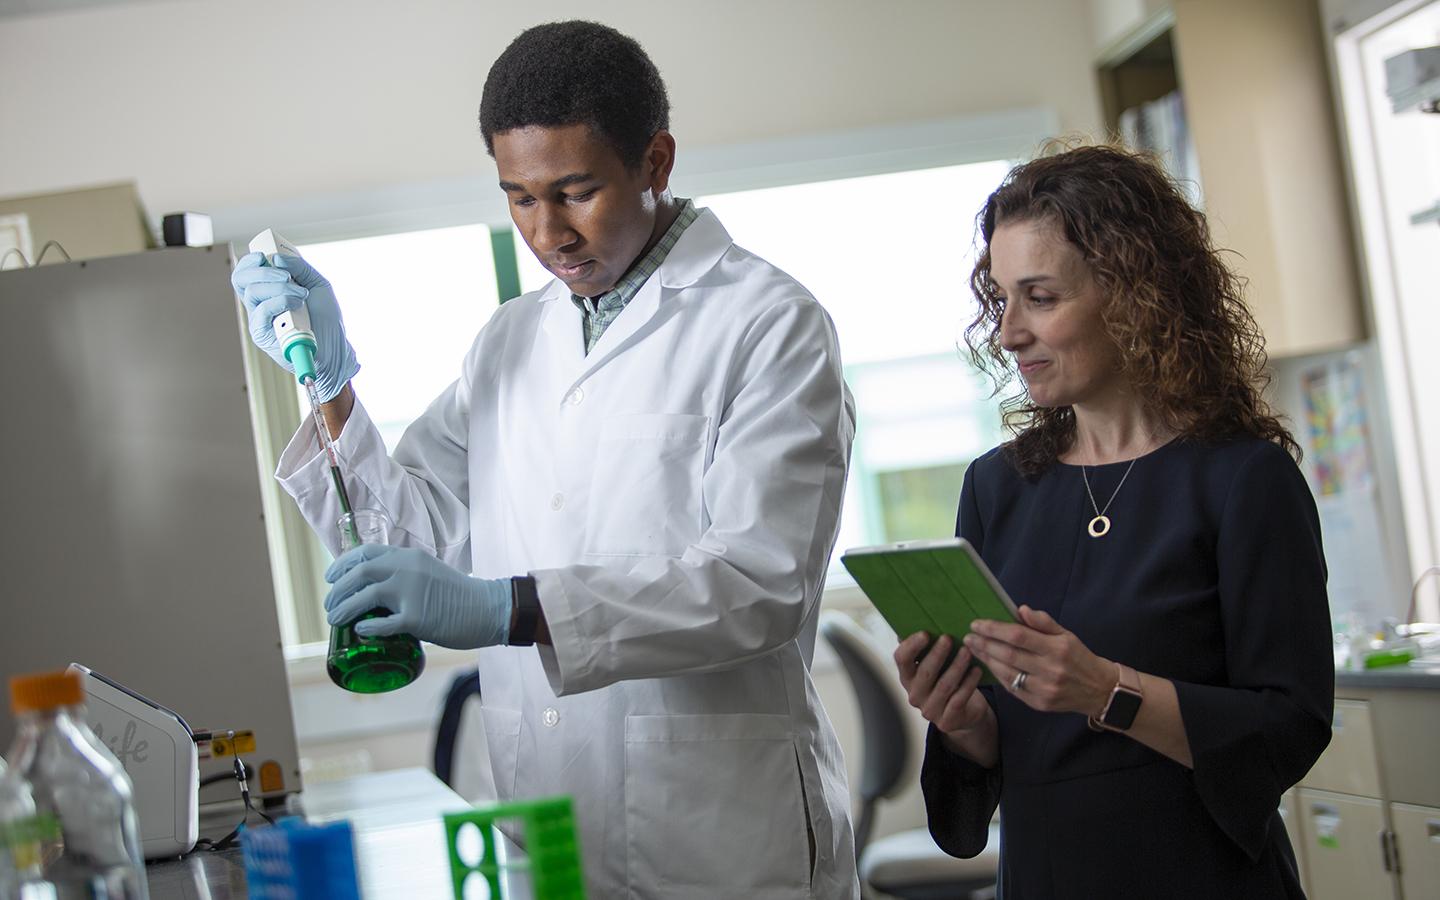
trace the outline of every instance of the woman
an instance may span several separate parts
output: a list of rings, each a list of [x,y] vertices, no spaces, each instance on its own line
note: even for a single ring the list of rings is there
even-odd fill
[[[948,853],[970,857],[981,851],[996,804],[1001,805],[1001,895],[1007,899],[1060,897],[1301,897],[1295,860],[1277,810],[1280,795],[1303,776],[1329,741],[1334,677],[1325,574],[1315,503],[1295,462],[1296,442],[1262,399],[1265,358],[1261,336],[1240,295],[1241,283],[1212,248],[1205,220],[1153,163],[1111,147],[1083,147],[1020,165],[990,197],[978,219],[985,245],[970,280],[981,311],[966,333],[973,359],[1002,384],[1013,367],[1026,389],[1005,404],[1012,439],[977,459],[965,474],[957,532],[973,544],[1020,607],[1019,623],[978,622],[948,668],[953,639],[913,635],[894,654],[909,700],[931,722],[921,780],[933,836]],[[1000,686],[980,688],[977,660],[993,673]]]

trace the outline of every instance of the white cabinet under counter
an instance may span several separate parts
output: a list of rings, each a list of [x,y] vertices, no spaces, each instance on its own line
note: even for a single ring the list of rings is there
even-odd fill
[[[1332,743],[1293,792],[1299,826],[1292,834],[1304,881],[1313,898],[1373,896],[1417,900],[1440,897],[1440,742],[1440,674],[1398,668],[1363,672],[1337,671]]]

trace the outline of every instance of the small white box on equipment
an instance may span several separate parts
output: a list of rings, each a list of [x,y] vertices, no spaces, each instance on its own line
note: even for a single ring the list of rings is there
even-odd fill
[[[178,856],[192,850],[198,837],[198,754],[192,731],[179,715],[77,663],[69,667],[81,674],[86,692],[86,719],[92,731],[123,765],[132,782],[143,853],[147,859]]]

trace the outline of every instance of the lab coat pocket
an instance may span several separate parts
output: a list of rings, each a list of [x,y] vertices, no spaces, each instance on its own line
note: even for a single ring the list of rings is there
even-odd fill
[[[586,524],[585,553],[603,556],[680,556],[701,534],[702,488],[710,422],[709,416],[682,414],[635,414],[613,417],[603,423],[594,457]]]
[[[811,866],[804,796],[791,719],[785,715],[734,714],[724,715],[632,716],[626,718],[625,791],[628,881],[633,896],[669,898],[808,898]]]
[[[482,706],[482,715],[491,769],[498,799],[504,801],[513,798],[518,764],[518,753],[522,716],[519,711]]]

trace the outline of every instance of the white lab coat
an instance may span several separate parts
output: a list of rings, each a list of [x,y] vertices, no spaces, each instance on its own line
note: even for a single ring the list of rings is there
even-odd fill
[[[391,458],[359,403],[338,440],[355,506],[384,508],[397,527],[391,542],[420,547],[481,578],[533,573],[554,646],[479,650],[483,716],[496,788],[501,799],[573,795],[590,895],[599,898],[843,898],[859,896],[842,753],[809,674],[823,578],[837,530],[855,416],[830,318],[799,283],[734,243],[712,212],[704,211],[590,352],[584,354],[580,314],[561,282],[505,303],[478,335],[458,378],[408,430]],[[285,452],[277,475],[313,526],[334,547],[338,507],[308,419]],[[806,815],[816,854],[810,865]]]

